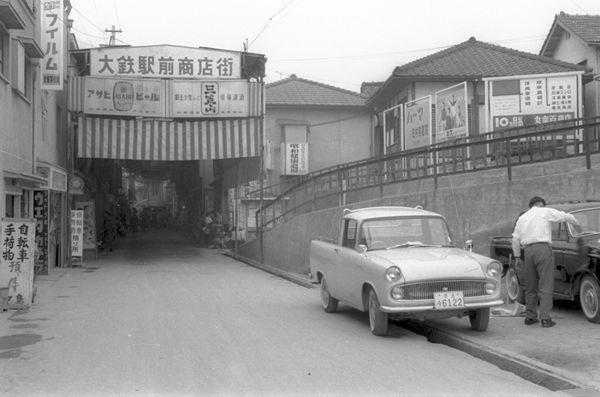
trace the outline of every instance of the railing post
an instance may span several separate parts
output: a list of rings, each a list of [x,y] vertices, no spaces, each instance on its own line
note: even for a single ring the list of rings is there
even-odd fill
[[[339,166],[337,168],[337,183],[339,194],[339,205],[337,206],[342,207],[344,204],[344,190],[343,186],[342,173]]]
[[[506,139],[505,145],[507,156],[507,164],[508,180],[511,181],[512,179],[512,174],[511,161],[512,153],[510,145],[510,137],[507,136],[505,139]]]
[[[314,212],[316,209],[316,196],[317,194],[316,189],[316,185],[315,178],[313,178],[311,179],[312,183],[312,191],[311,208],[311,212]]]
[[[432,161],[433,168],[434,182],[434,189],[437,189],[438,187],[438,176],[437,157],[437,151],[431,151]]]
[[[584,136],[584,148],[586,160],[586,169],[591,169],[591,155],[590,150],[589,135],[588,133],[589,129],[584,128],[582,129]]]
[[[384,176],[384,160],[382,159],[380,159],[378,163],[379,171],[379,182],[380,198],[383,198],[383,194]]]

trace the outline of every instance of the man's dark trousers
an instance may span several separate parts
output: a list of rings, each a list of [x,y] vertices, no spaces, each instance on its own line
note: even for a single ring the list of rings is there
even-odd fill
[[[550,318],[550,313],[553,306],[554,272],[554,258],[551,246],[547,243],[535,243],[525,247],[526,301],[526,318],[535,319],[538,317],[538,293],[539,295],[539,315],[542,320]]]

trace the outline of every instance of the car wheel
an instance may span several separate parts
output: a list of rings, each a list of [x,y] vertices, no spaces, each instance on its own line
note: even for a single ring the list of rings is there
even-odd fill
[[[388,314],[381,311],[379,302],[375,292],[373,289],[370,289],[368,297],[368,307],[370,328],[372,333],[377,336],[384,336],[387,334],[388,320]]]
[[[507,295],[510,301],[519,303],[524,304],[525,302],[523,289],[519,286],[519,280],[516,271],[514,267],[509,267],[506,272],[504,279],[505,286],[507,290]]]
[[[599,323],[600,321],[600,306],[599,302],[600,288],[597,281],[591,275],[585,275],[581,281],[579,293],[580,304],[583,312],[586,317],[590,322]]]
[[[479,309],[473,312],[469,316],[470,320],[471,328],[476,331],[486,331],[488,327],[489,323],[490,315],[490,308],[485,308],[483,309]]]
[[[333,313],[337,310],[338,304],[338,300],[332,297],[329,292],[325,278],[322,278],[321,283],[321,300],[322,306],[325,312],[329,313]]]

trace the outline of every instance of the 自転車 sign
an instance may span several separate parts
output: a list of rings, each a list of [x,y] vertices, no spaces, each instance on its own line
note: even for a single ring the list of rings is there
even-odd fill
[[[35,239],[35,223],[33,220],[3,219],[1,223],[0,240],[1,247],[0,270],[0,286],[3,288],[8,288],[8,306],[16,309],[25,308],[31,305],[33,298],[34,265]]]

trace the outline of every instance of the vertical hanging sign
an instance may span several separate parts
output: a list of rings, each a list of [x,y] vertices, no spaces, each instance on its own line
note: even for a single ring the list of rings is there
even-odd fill
[[[72,257],[83,257],[83,236],[84,210],[71,210],[71,253]]]
[[[41,33],[42,49],[44,52],[44,57],[41,62],[41,88],[44,90],[63,90],[63,84],[64,56],[63,52],[64,30],[64,5],[63,0],[41,0]]]
[[[39,275],[48,275],[48,234],[49,198],[49,194],[48,190],[34,190],[34,218],[36,222],[35,239],[37,250],[35,257],[35,273]]]
[[[0,241],[1,245],[0,272],[0,286],[4,288],[8,287],[8,307],[18,309],[29,307],[33,300],[34,259],[35,241],[35,222],[32,220],[17,220],[13,219],[9,220],[6,219],[1,221]]]

